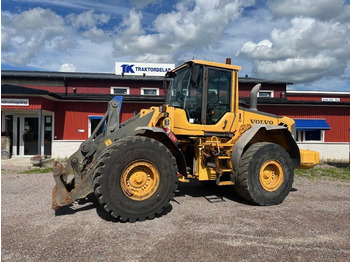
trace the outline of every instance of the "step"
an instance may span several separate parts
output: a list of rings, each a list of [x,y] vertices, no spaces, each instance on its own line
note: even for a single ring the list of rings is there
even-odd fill
[[[218,185],[219,186],[233,185],[235,184],[231,181],[220,181]]]
[[[231,159],[231,157],[229,156],[219,156],[216,158],[221,159]]]

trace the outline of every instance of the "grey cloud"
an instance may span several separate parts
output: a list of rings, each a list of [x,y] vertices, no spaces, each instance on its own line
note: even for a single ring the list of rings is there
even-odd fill
[[[149,34],[144,32],[141,27],[142,14],[134,10],[130,11],[129,17],[124,19],[123,28],[120,28],[115,39],[115,53],[120,56],[132,54],[140,58],[149,59],[151,56],[154,62],[164,58],[171,59],[173,62],[180,53],[192,52],[198,43],[203,47],[217,44],[222,36],[223,32],[231,21],[240,17],[244,7],[253,5],[255,1],[215,1],[197,0],[195,1],[183,1],[176,4],[175,10],[169,13],[159,15],[154,22],[153,33]]]
[[[328,20],[336,18],[342,16],[342,14],[345,2],[344,0],[316,0],[318,1],[312,0],[268,0],[268,7],[275,17],[281,18],[282,17],[288,17],[292,18],[301,16],[314,18],[322,20]]]
[[[76,28],[92,28],[97,26],[98,25],[105,24],[109,21],[111,16],[107,14],[96,14],[93,10],[89,10],[80,14],[73,14],[73,13],[66,16],[66,20],[71,23],[72,26]]]
[[[161,0],[130,0],[129,2],[134,6],[137,8],[141,9],[147,7],[149,5],[156,4],[161,2]]]
[[[307,82],[314,81],[321,78],[336,75],[340,76],[347,68],[347,62],[350,58],[350,24],[342,23],[332,20],[328,21],[318,20],[314,18],[303,18],[300,17],[291,19],[291,26],[285,30],[275,28],[270,35],[270,39],[266,39],[257,43],[251,41],[244,44],[238,55],[254,61],[255,68],[261,76],[277,79],[281,79],[296,82]]]
[[[65,20],[74,28],[78,31],[80,30],[84,31],[80,34],[83,36],[90,39],[92,42],[101,43],[109,39],[108,33],[102,29],[97,27],[105,24],[109,22],[111,15],[102,13],[97,15],[93,10],[90,10],[79,14],[70,14],[65,17]]]
[[[35,66],[41,66],[50,63],[47,57],[59,54],[61,56],[70,55],[69,51],[79,48],[83,49],[87,42],[83,42],[82,39],[88,39],[88,41],[101,44],[105,41],[110,41],[108,34],[97,26],[107,23],[110,19],[110,15],[102,14],[97,14],[92,10],[78,14],[71,14],[64,17],[58,15],[49,9],[35,8],[16,14],[6,12],[2,12],[2,62],[14,65],[28,65],[35,61]],[[41,57],[41,61],[38,65],[39,57]]]
[[[3,54],[3,61],[10,64],[19,65],[27,64],[40,50],[48,45],[52,47],[58,44],[63,37],[65,31],[63,18],[57,15],[49,9],[35,8],[16,15],[5,15],[6,19],[2,21],[2,32],[5,37],[2,42]]]

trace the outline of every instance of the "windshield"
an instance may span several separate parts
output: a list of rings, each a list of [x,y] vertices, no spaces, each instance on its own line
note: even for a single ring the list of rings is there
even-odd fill
[[[201,123],[201,113],[202,97],[203,67],[199,65],[188,65],[188,66],[176,72],[176,75],[171,79],[167,79],[168,81],[170,80],[168,89],[167,90],[168,100],[168,104],[174,107],[181,108],[185,110],[189,123]]]

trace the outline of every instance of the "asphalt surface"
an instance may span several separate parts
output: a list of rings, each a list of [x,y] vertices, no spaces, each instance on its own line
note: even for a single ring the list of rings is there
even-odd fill
[[[22,167],[12,167],[3,163],[1,178],[1,261],[8,261],[229,261],[350,261],[350,182],[344,182],[296,178],[291,192],[284,202],[278,206],[262,207],[253,206],[240,199],[232,187],[209,187],[197,182],[186,184],[180,183],[179,191],[171,205],[162,216],[148,221],[132,223],[122,223],[111,220],[97,202],[93,195],[87,199],[55,212],[51,208],[51,191],[55,183],[51,174],[17,174]]]

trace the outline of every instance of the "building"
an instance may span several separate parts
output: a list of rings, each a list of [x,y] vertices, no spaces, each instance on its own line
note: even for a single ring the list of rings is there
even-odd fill
[[[135,76],[131,74],[86,73],[39,72],[29,71],[2,71],[2,105],[2,134],[10,137],[11,143],[10,150],[12,156],[45,155],[63,158],[69,156],[78,149],[80,143],[88,138],[92,131],[106,111],[108,101],[116,95],[123,95],[123,101],[120,121],[124,121],[143,108],[161,105],[165,99],[162,80],[162,76],[141,74]],[[297,140],[300,148],[316,150],[320,152],[322,160],[340,161],[345,162],[349,161],[350,123],[350,92],[324,92],[302,91],[289,91],[286,86],[292,83],[280,81],[273,81],[247,77],[239,78],[241,107],[249,104],[249,96],[251,88],[257,83],[262,83],[262,88],[259,93],[258,110],[291,117],[296,120],[297,131]]]

